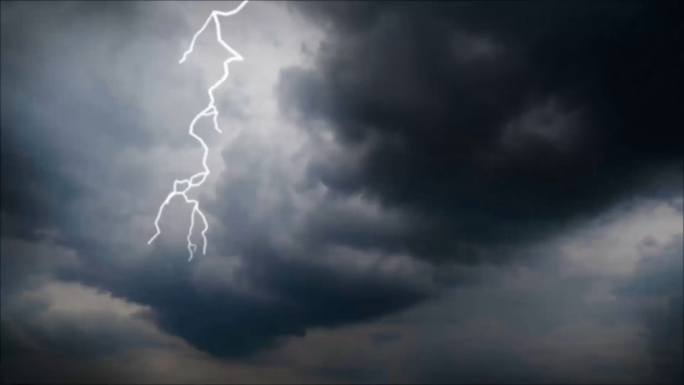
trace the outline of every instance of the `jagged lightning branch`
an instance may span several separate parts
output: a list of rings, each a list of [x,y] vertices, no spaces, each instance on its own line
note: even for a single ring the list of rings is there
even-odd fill
[[[210,100],[208,106],[194,117],[190,124],[189,134],[200,143],[204,151],[202,160],[203,170],[184,180],[174,180],[173,191],[169,194],[161,205],[154,223],[157,231],[155,235],[148,241],[150,245],[161,233],[159,226],[159,221],[162,215],[164,207],[168,205],[173,197],[180,195],[184,198],[185,202],[193,205],[190,227],[187,238],[190,255],[189,261],[191,261],[197,248],[196,244],[192,243],[191,238],[195,222],[195,214],[200,216],[204,224],[204,228],[201,233],[203,240],[203,254],[206,254],[207,243],[206,234],[209,226],[205,216],[199,208],[199,201],[188,198],[187,193],[190,189],[198,187],[204,183],[210,171],[206,163],[209,150],[206,144],[194,131],[195,124],[203,117],[212,117],[215,131],[222,133],[217,121],[218,114],[213,93],[227,78],[229,74],[228,66],[231,61],[243,61],[243,57],[222,40],[221,27],[217,16],[229,16],[237,14],[249,1],[245,0],[236,8],[228,12],[212,11],[201,29],[196,32],[187,51],[183,55],[178,64],[185,62],[188,55],[193,51],[196,40],[209,24],[212,19],[215,24],[217,41],[234,56],[223,61],[224,74],[221,79],[207,90]],[[178,190],[180,185],[186,185],[183,190]]]

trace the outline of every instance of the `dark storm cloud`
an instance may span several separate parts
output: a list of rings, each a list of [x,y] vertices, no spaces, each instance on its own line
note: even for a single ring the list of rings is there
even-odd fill
[[[106,258],[90,264],[87,268],[63,268],[58,277],[64,280],[77,280],[89,286],[105,289],[114,295],[154,309],[146,316],[169,334],[181,337],[197,348],[220,357],[242,358],[267,347],[273,346],[285,336],[302,336],[309,327],[329,327],[368,320],[409,306],[425,298],[428,293],[379,276],[369,275],[346,275],[332,269],[316,266],[281,255],[283,251],[274,249],[268,245],[269,240],[262,238],[251,243],[251,249],[245,250],[250,262],[244,269],[238,271],[239,277],[255,284],[263,296],[246,295],[237,291],[215,290],[202,290],[192,281],[186,260],[179,255],[177,250],[158,249],[134,270],[102,266]]]
[[[506,244],[542,238],[579,215],[597,213],[621,197],[637,192],[661,168],[673,167],[681,175],[681,110],[675,102],[681,94],[682,76],[675,63],[681,59],[682,29],[675,16],[676,3],[637,3],[611,4],[425,3],[297,2],[291,6],[329,29],[328,39],[320,46],[316,69],[289,68],[282,70],[278,91],[282,110],[299,121],[329,120],[340,143],[356,161],[353,168],[321,158],[310,165],[311,177],[342,194],[362,193],[379,198],[385,205],[410,209],[439,230],[434,248],[424,249],[430,237],[403,235],[403,248],[425,258],[445,258],[459,254],[455,244]],[[491,254],[468,260],[502,257],[505,253]],[[681,193],[681,186],[675,186],[670,196]],[[380,238],[375,247],[384,247]]]
[[[2,99],[2,186],[3,237],[45,242],[46,248],[73,250],[78,258],[72,263],[48,263],[45,256],[15,240],[3,246],[3,275],[14,273],[11,287],[3,282],[3,296],[18,295],[27,289],[29,280],[41,285],[53,279],[79,282],[151,308],[148,318],[169,334],[180,336],[197,348],[218,356],[241,357],[277,343],[284,336],[304,334],[307,328],[360,322],[412,305],[429,295],[425,288],[411,286],[391,276],[366,272],[339,272],[333,267],[310,263],[320,254],[330,253],[305,239],[299,248],[289,249],[275,243],[271,226],[291,226],[295,208],[286,203],[267,211],[268,218],[252,216],[261,203],[257,198],[266,178],[275,195],[288,196],[288,174],[277,168],[259,167],[263,153],[240,145],[226,164],[255,166],[247,178],[233,180],[220,190],[217,204],[205,199],[205,210],[212,210],[222,219],[226,234],[218,253],[242,255],[245,265],[236,273],[239,279],[251,283],[264,298],[223,289],[216,292],[200,290],[184,257],[185,247],[177,250],[154,243],[152,255],[141,256],[141,244],[132,245],[109,233],[114,229],[131,227],[135,202],[151,190],[150,169],[121,164],[126,149],[145,150],[181,135],[187,144],[187,131],[167,129],[160,120],[151,124],[136,95],[156,90],[145,75],[156,66],[174,65],[181,33],[190,33],[177,27],[154,47],[149,44],[150,35],[167,33],[174,20],[164,14],[152,15],[156,7],[81,5],[66,3],[55,6],[18,6],[11,10],[17,18],[32,15],[26,23],[3,21],[3,44]],[[124,344],[131,339],[101,333],[70,345],[75,332],[67,326],[41,338],[72,353],[90,353],[106,345],[106,340],[117,339]],[[172,121],[189,121],[193,115],[182,116],[186,109],[196,111],[191,102],[185,108],[170,115]],[[168,115],[169,92],[154,105]],[[127,43],[131,49],[124,51],[132,63],[124,63],[115,55]],[[127,255],[142,258],[131,262]],[[346,226],[356,226],[353,217]],[[164,138],[153,129],[163,130]]]
[[[81,192],[79,186],[50,169],[56,162],[46,162],[39,160],[50,156],[50,152],[42,151],[22,153],[8,136],[3,134],[0,159],[2,162],[0,167],[3,182],[0,190],[2,195],[3,209],[3,214],[12,217],[12,223],[7,218],[3,222],[3,233],[13,233],[23,238],[36,238],[35,230],[53,225],[59,216],[60,211]]]
[[[666,36],[667,20],[656,27],[641,5],[593,9],[515,9],[505,6],[392,3],[294,4],[334,29],[318,53],[319,74],[300,68],[283,69],[278,89],[282,109],[310,129],[302,157],[313,154],[306,183],[299,183],[297,158],[278,152],[280,130],[261,148],[245,134],[222,154],[227,171],[220,176],[215,199],[201,197],[204,211],[214,216],[208,253],[188,264],[184,238],[171,247],[160,241],[145,250],[144,239],[126,238],[144,220],[149,229],[159,201],[139,203],[151,194],[156,165],[127,163],[131,148],[144,153],[165,145],[174,150],[188,144],[186,126],[206,94],[197,76],[187,84],[159,69],[174,65],[192,32],[175,15],[146,12],[163,8],[125,2],[124,6],[66,5],[41,11],[32,22],[10,24],[3,14],[2,99],[2,236],[46,245],[42,251],[17,243],[3,243],[3,299],[19,300],[21,292],[54,279],[82,284],[150,308],[138,316],[210,355],[241,360],[275,346],[290,336],[303,336],[310,330],[366,322],[416,305],[440,292],[443,285],[479,281],[477,268],[432,271],[432,265],[414,259],[458,257],[458,263],[502,259],[510,250],[493,243],[520,243],[555,230],[561,220],[602,207],[620,193],[628,193],[632,182],[676,158],[676,136],[667,131],[669,122],[679,122],[665,89],[679,84],[678,73],[664,60],[649,82],[629,83],[630,75],[651,63],[636,51],[664,58],[670,46],[663,42],[651,46],[651,37]],[[2,355],[32,354],[21,335],[25,330],[56,351],[80,357],[150,345],[143,335],[124,333],[98,317],[66,321],[50,332],[32,324],[46,305],[38,300],[16,310],[18,325],[2,320]],[[572,315],[562,294],[547,295],[534,307],[518,292],[497,301],[474,302],[464,294],[463,307],[494,313],[524,329],[549,329]],[[494,349],[478,351],[459,366],[452,361],[421,362],[415,377],[437,381],[454,378],[459,370],[469,379],[503,381],[501,376],[482,377]],[[319,142],[313,118],[330,119],[345,150],[334,160]],[[378,368],[345,369],[343,365],[320,365],[318,374],[347,380],[378,379]],[[515,358],[495,356],[489,363],[502,365],[503,375],[534,381]],[[220,103],[222,115],[247,116],[248,99],[231,99]],[[201,263],[226,260],[236,255],[242,264],[232,272]],[[380,346],[402,339],[379,333],[373,342]],[[346,198],[352,195],[372,204],[355,209]],[[203,267],[224,281],[217,283],[197,274]],[[646,92],[663,76],[672,78],[657,92]],[[329,188],[322,198],[315,196],[320,180]],[[586,283],[573,281],[563,288],[570,293]],[[142,114],[143,105],[169,120]],[[70,62],[62,48],[83,54]],[[670,199],[677,183],[663,189],[663,197]],[[107,326],[85,330],[74,325],[83,323]],[[553,313],[544,311],[549,302],[563,308]],[[633,23],[644,26],[638,33],[626,32]],[[643,102],[645,116],[637,115],[636,102]],[[133,47],[122,60],[118,48]]]
[[[600,262],[592,261],[591,274],[579,274],[558,261],[570,262],[565,251],[575,249],[585,242],[593,243],[594,260],[603,258],[621,245],[610,242],[604,246],[596,245],[605,240],[595,228],[561,242],[555,242],[535,250],[527,250],[526,254],[539,255],[534,264],[524,268],[497,266],[483,273],[489,276],[485,284],[463,286],[447,292],[441,298],[384,318],[363,334],[366,338],[352,337],[353,333],[336,330],[330,331],[327,343],[335,347],[333,357],[353,355],[355,359],[331,360],[337,365],[321,366],[333,378],[346,379],[353,378],[356,382],[462,383],[676,383],[681,361],[681,317],[682,263],[682,232],[666,241],[657,242],[652,239],[644,242],[641,261],[633,276],[618,277],[594,275]],[[629,253],[617,252],[617,265],[628,264]],[[652,217],[646,217],[640,225],[651,227],[660,226]],[[603,218],[612,227],[626,220]],[[324,340],[307,346],[302,351],[315,350]],[[644,351],[644,342],[651,347]],[[337,339],[329,338],[339,332]]]

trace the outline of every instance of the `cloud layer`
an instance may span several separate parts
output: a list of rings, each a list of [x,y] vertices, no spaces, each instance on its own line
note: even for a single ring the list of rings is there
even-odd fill
[[[245,62],[231,64],[229,80],[216,94],[223,136],[201,122],[197,130],[210,146],[210,177],[197,196],[210,222],[208,253],[188,264],[185,238],[191,209],[175,200],[164,214],[161,236],[149,247],[154,218],[173,181],[198,172],[202,151],[186,133],[189,122],[206,104],[206,89],[220,77],[225,53],[206,31],[186,64],[176,64],[194,33],[213,9],[233,9],[236,3],[5,3],[2,5],[1,142],[2,357],[4,381],[149,382],[435,382],[682,382],[682,199],[681,112],[674,102],[683,87],[675,65],[682,31],[674,19],[677,3],[604,5],[327,2],[251,3],[238,15],[221,20],[224,39],[245,57]]]

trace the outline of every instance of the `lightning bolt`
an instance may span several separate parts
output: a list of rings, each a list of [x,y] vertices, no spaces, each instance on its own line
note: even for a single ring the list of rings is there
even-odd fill
[[[201,33],[205,30],[212,20],[214,21],[217,41],[233,55],[223,62],[224,73],[221,79],[211,86],[207,91],[210,101],[206,108],[197,114],[191,122],[189,128],[189,134],[199,142],[204,151],[202,160],[203,170],[186,179],[174,181],[173,188],[159,208],[157,216],[154,223],[157,231],[148,242],[149,246],[161,233],[159,226],[159,221],[162,216],[164,209],[175,196],[182,196],[187,203],[192,205],[191,221],[187,238],[190,255],[189,261],[191,261],[197,248],[196,244],[192,243],[191,238],[195,224],[195,215],[199,215],[205,225],[201,233],[203,241],[203,255],[206,254],[207,243],[206,234],[209,228],[207,220],[200,208],[197,200],[191,199],[186,195],[190,190],[203,184],[210,172],[206,162],[209,150],[206,144],[194,131],[195,124],[203,117],[212,117],[214,130],[222,134],[217,121],[219,113],[215,105],[214,90],[223,84],[228,77],[229,73],[228,64],[234,61],[243,61],[243,57],[223,40],[221,34],[221,26],[218,16],[231,16],[239,12],[249,1],[245,0],[232,11],[224,12],[213,10],[201,29],[196,32],[187,51],[183,55],[179,62],[181,65],[193,51],[196,40]],[[183,184],[185,186],[179,190]]]

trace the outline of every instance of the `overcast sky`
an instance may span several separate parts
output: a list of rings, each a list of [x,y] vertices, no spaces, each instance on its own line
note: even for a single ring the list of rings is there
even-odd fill
[[[202,148],[187,132],[191,120],[209,103],[206,90],[223,75],[222,62],[231,55],[217,43],[212,25],[202,34],[185,64],[177,63],[212,10],[232,11],[238,2],[31,2],[1,2],[1,326],[2,380],[9,382],[225,383],[682,383],[683,239],[682,79],[682,8],[677,2],[301,2],[251,2],[237,15],[220,18],[223,39],[246,59],[231,63],[229,79],[215,92],[221,134],[211,128],[211,118],[200,121],[196,130],[209,146],[207,182],[192,192],[209,222],[207,253],[188,262],[187,235],[192,208],[180,198],[173,200],[160,221],[161,235],[150,245],[157,211],[176,180],[201,172]],[[202,247],[199,227],[191,238]]]

